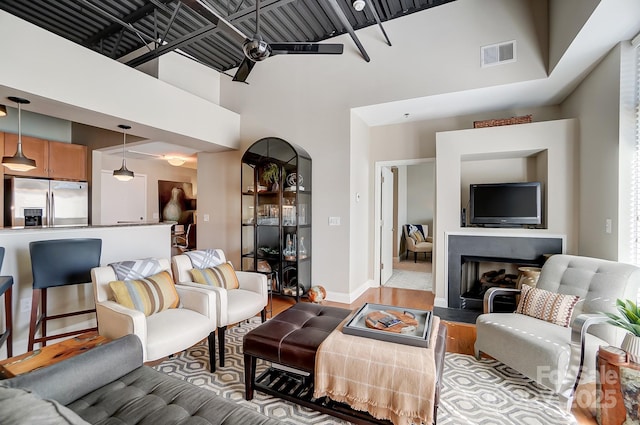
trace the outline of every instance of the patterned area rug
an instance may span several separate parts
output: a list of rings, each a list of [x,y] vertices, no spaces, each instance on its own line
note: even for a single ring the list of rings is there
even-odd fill
[[[389,279],[383,286],[390,287],[408,289],[425,290],[432,291],[432,275],[431,273],[394,269],[392,275]]]
[[[471,356],[446,353],[444,376],[437,423],[441,425],[522,425],[554,425],[577,424],[574,418],[560,410],[554,395],[506,366],[496,361],[477,361]],[[261,322],[257,317],[250,322],[228,329],[226,337],[226,365],[212,374],[208,371],[208,350],[206,344],[200,344],[154,367],[159,371],[188,381],[201,387],[207,388],[218,395],[232,400],[289,424],[310,424],[343,425],[349,423],[258,392],[250,403],[244,399],[242,337]],[[266,363],[258,360],[258,375],[267,367]]]

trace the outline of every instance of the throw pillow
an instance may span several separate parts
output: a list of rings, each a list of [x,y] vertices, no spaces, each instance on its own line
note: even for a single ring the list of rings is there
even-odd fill
[[[135,260],[125,261],[110,263],[109,266],[112,267],[118,280],[125,281],[125,280],[142,279],[148,276],[162,272],[162,267],[156,258],[146,258]]]
[[[188,251],[184,253],[190,258],[192,265],[193,269],[203,269],[217,266],[225,262],[224,255],[222,251],[217,249],[208,249],[204,250],[200,250]]]
[[[414,240],[417,243],[424,242],[425,240],[424,236],[421,231],[418,230],[416,231],[410,235]]]
[[[109,285],[113,293],[116,302],[128,308],[137,310],[148,316],[170,308],[175,308],[179,306],[179,296],[176,290],[175,285],[170,273],[166,271],[139,280],[111,281]]]
[[[228,290],[233,289],[239,289],[239,283],[233,266],[228,262],[215,267],[203,269],[193,269],[190,271],[193,282],[200,284],[217,287],[224,288]]]
[[[524,284],[522,290],[516,312],[565,327],[569,326],[573,310],[576,304],[581,300],[579,296],[560,294],[537,288]]]

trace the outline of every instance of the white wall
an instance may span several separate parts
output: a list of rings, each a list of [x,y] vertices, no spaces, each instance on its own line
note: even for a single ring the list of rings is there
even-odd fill
[[[433,222],[435,211],[435,161],[430,161],[424,163],[407,166],[407,185],[406,208],[407,214],[406,223],[423,224],[427,224],[429,235],[433,235]]]
[[[631,225],[630,214],[630,173],[634,140],[633,135],[621,133],[621,128],[632,128],[634,108],[633,101],[633,77],[625,79],[624,86],[620,74],[632,74],[633,66],[621,67],[621,63],[627,63],[629,57],[634,57],[629,43],[622,43],[610,52],[562,105],[562,114],[568,117],[580,117],[579,124],[581,139],[579,161],[581,165],[578,178],[581,183],[579,195],[580,206],[579,211],[580,234],[579,253],[583,255],[622,261],[629,261],[629,237]],[[605,223],[606,219],[612,219],[613,233],[605,233]]]

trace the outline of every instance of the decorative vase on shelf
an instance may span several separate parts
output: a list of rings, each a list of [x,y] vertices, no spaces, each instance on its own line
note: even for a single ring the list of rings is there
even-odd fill
[[[628,355],[630,361],[634,363],[640,363],[640,337],[630,333],[627,333],[624,338],[621,347]]]

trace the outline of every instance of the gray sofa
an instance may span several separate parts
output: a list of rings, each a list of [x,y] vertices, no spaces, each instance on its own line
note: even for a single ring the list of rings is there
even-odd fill
[[[125,424],[175,424],[274,425],[280,422],[180,379],[169,376],[142,364],[142,345],[136,336],[128,335],[51,366],[0,382],[0,423],[4,425],[23,424],[102,424],[106,425]]]

